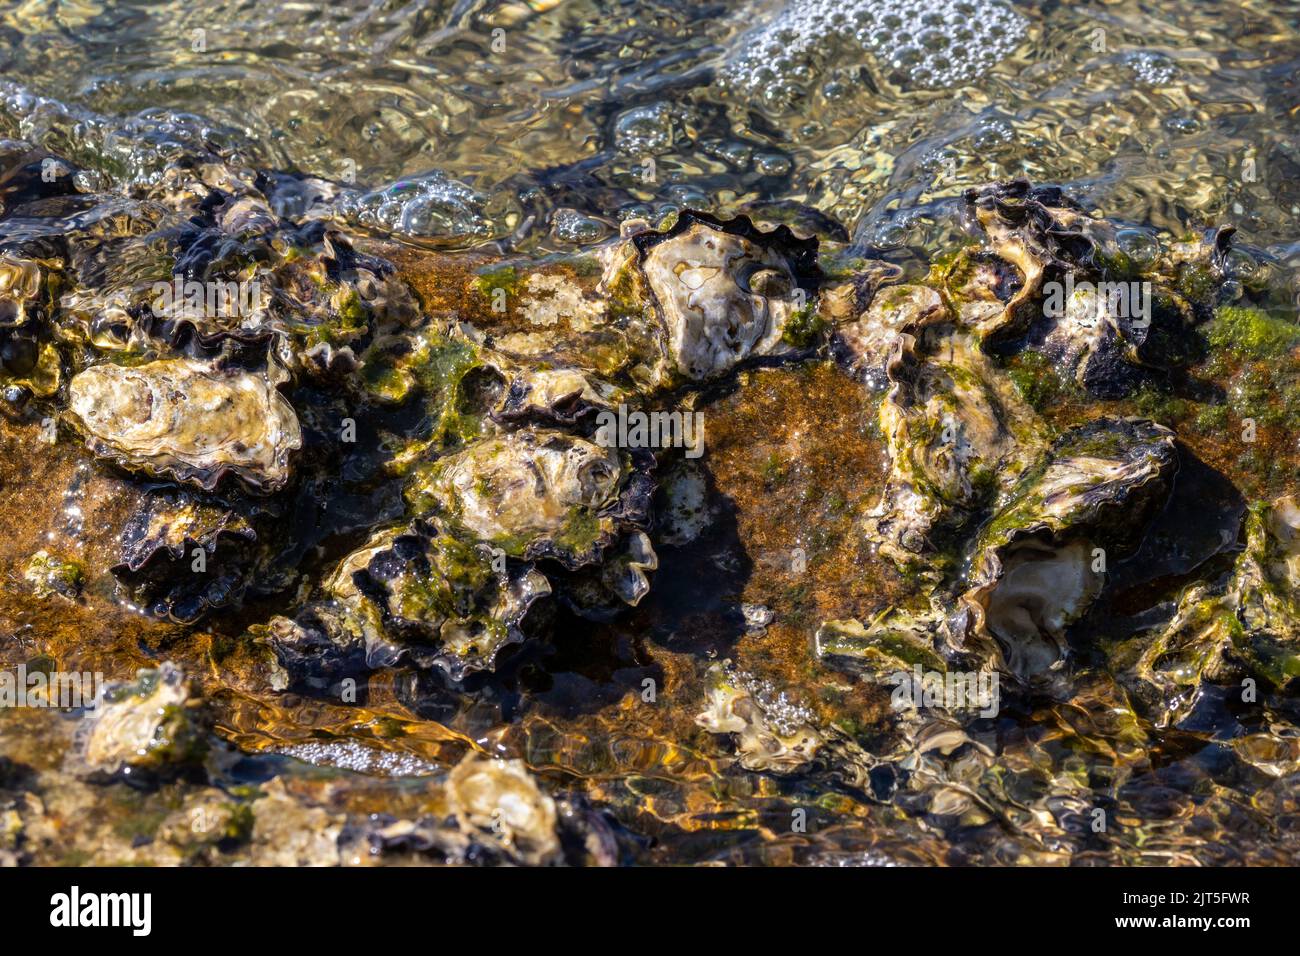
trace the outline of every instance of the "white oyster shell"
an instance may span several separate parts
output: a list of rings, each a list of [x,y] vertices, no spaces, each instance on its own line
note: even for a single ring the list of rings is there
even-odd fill
[[[522,760],[497,760],[484,758],[471,752],[450,773],[447,782],[447,794],[458,823],[465,830],[500,846],[519,862],[529,865],[543,865],[557,861],[560,856],[560,845],[557,833],[558,814],[554,800],[540,788]]]
[[[772,354],[781,344],[781,336],[788,318],[804,304],[797,293],[798,283],[787,259],[778,250],[697,221],[682,232],[652,246],[644,256],[643,270],[668,332],[669,360],[679,373],[695,381],[723,374],[750,356]]]
[[[618,451],[561,432],[548,429],[526,429],[481,441],[441,463],[433,494],[442,500],[465,528],[484,540],[501,543],[509,553],[515,551],[504,542],[527,543],[556,537],[564,531],[578,512],[593,512],[615,499],[622,473]]]
[[[74,377],[69,385],[69,409],[92,451],[129,469],[190,482],[207,490],[213,490],[227,471],[235,474],[253,487],[275,491],[289,480],[291,453],[303,445],[300,427],[293,408],[265,375],[243,371],[223,372],[195,359],[164,359],[132,368],[109,364],[88,368]]]

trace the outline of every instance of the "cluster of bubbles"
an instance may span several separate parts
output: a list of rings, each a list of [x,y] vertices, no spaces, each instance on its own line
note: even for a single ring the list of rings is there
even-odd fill
[[[977,79],[1014,50],[1026,34],[1027,20],[1000,0],[792,0],[773,21],[743,37],[742,45],[725,66],[721,78],[725,85],[765,96],[770,100],[788,99],[822,78],[835,59],[837,48],[849,57],[864,52],[872,55],[892,82],[909,89],[940,89]]]
[[[335,204],[335,211],[344,218],[372,227],[413,236],[468,238],[486,238],[493,233],[492,223],[483,214],[485,198],[469,186],[435,169],[422,175],[406,178],[372,191],[341,196]]]

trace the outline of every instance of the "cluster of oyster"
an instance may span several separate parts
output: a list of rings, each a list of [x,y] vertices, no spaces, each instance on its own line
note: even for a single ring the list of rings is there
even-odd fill
[[[865,627],[856,621],[829,622],[816,637],[822,658],[877,679],[924,661],[927,667],[996,671],[1013,686],[1039,691],[1070,687],[1068,629],[1085,615],[1106,589],[1109,568],[1135,551],[1168,502],[1185,452],[1171,429],[1155,421],[1106,415],[1103,403],[1177,376],[1195,352],[1192,338],[1217,303],[1232,231],[1224,228],[1150,252],[1140,263],[1124,252],[1113,223],[1090,216],[1057,190],[1014,181],[967,192],[965,199],[971,230],[981,240],[916,284],[888,286],[875,296],[860,317],[835,329],[835,348],[854,372],[885,383],[879,421],[891,457],[887,485],[865,528],[883,554],[920,583],[913,605],[891,608]],[[1138,662],[1117,675],[1158,726],[1190,714],[1205,683],[1258,679],[1284,689],[1297,671],[1300,634],[1282,607],[1295,599],[1295,576],[1285,557],[1293,545],[1295,505],[1286,498],[1254,507],[1237,535],[1225,536],[1224,552],[1236,555],[1232,572],[1188,589],[1171,623],[1140,634]],[[1046,359],[1044,373],[1072,383],[1097,406],[1096,416],[1056,434],[1029,404],[1003,369],[1007,360],[1028,351]],[[1139,312],[1101,294],[1110,287],[1141,289],[1150,305]],[[1056,310],[1044,302],[1069,289]]]
[[[294,866],[368,865],[396,858],[422,862],[542,865],[609,865],[619,862],[620,848],[611,825],[578,794],[550,796],[521,760],[488,759],[471,750],[447,771],[420,781],[421,800],[395,800],[400,815],[342,808],[310,780],[285,774],[250,787],[230,787],[226,773],[232,754],[210,744],[211,709],[181,668],[168,661],[139,671],[133,679],[101,687],[80,721],[57,721],[33,732],[44,739],[19,743],[6,736],[7,754],[0,771],[12,769],[7,759],[21,748],[64,757],[30,773],[0,773],[0,863],[28,864],[49,854],[86,861],[160,865],[228,863],[234,857],[255,865]],[[69,809],[97,805],[112,781],[133,782],[129,822],[114,821],[110,810],[105,819],[68,830]]]
[[[297,204],[290,219],[278,192],[312,192],[311,181],[257,176],[217,163],[180,171],[129,197],[82,196],[68,177],[45,178],[41,154],[8,155],[0,259],[0,366],[8,415],[58,415],[95,458],[135,478],[141,502],[122,530],[122,560],[111,570],[145,609],[187,623],[256,595],[296,593],[291,611],[250,628],[249,638],[270,644],[292,681],[322,688],[346,673],[404,663],[460,681],[501,665],[503,650],[545,633],[551,604],[599,621],[643,600],[658,564],[654,534],[680,541],[689,529],[651,520],[655,489],[681,451],[606,441],[597,421],[615,410],[689,410],[740,366],[830,354],[861,382],[863,401],[878,401],[890,472],[862,534],[915,582],[915,600],[869,622],[829,622],[815,637],[816,654],[871,678],[915,665],[997,672],[1013,687],[1040,689],[1071,678],[1067,632],[1105,592],[1108,566],[1132,553],[1169,499],[1184,451],[1163,423],[1104,414],[1104,402],[1175,373],[1192,352],[1188,342],[1216,302],[1232,231],[1224,229],[1135,258],[1122,249],[1115,228],[1054,190],[1013,181],[968,192],[964,207],[975,243],[912,283],[881,262],[823,276],[815,237],[687,211],[662,228],[627,222],[621,236],[582,258],[518,276],[513,266],[481,270],[464,292],[479,299],[451,312],[429,308],[382,255],[356,249],[319,208]],[[1143,635],[1125,682],[1163,723],[1190,712],[1206,682],[1257,678],[1284,687],[1300,669],[1296,628],[1300,509],[1288,499],[1251,510],[1229,574],[1189,589],[1171,622]],[[828,747],[851,752],[856,745],[742,676],[720,670],[701,725],[735,737],[746,768],[791,772]],[[1100,414],[1058,433],[1026,402],[1006,372],[1007,360],[1032,352],[1094,399]],[[1138,315],[1099,294],[1101,280],[1141,285],[1150,305]],[[192,281],[256,290],[199,304],[184,292]],[[669,504],[708,492],[699,480],[669,490]],[[321,575],[303,576],[309,556],[333,552]],[[1048,310],[1044,302],[1060,288],[1077,290]],[[334,537],[309,530],[329,518]]]
[[[4,238],[0,238],[0,299],[6,414],[56,417],[97,460],[136,480],[140,501],[121,531],[121,560],[112,569],[135,603],[184,624],[251,598],[298,588],[308,601],[252,630],[302,680],[402,662],[443,671],[453,682],[494,667],[502,648],[523,641],[539,600],[558,599],[578,613],[601,618],[642,600],[658,560],[649,536],[656,453],[598,439],[594,416],[617,407],[672,407],[683,391],[716,379],[746,360],[796,351],[783,334],[815,295],[816,241],[687,212],[664,232],[637,225],[594,257],[598,277],[537,273],[516,300],[476,324],[462,315],[428,315],[386,259],[358,251],[318,208],[282,201],[312,184],[256,175],[218,162],[171,170],[157,184],[123,196],[82,195],[69,166],[48,177],[48,156],[14,149],[6,182]],[[337,531],[359,543],[304,589],[300,561],[325,536],[305,530],[341,494],[364,501]],[[487,273],[476,281],[485,305],[505,300],[508,291]]]

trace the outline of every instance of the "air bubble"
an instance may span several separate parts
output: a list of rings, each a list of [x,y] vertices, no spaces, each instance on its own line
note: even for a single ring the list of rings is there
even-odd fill
[[[1026,35],[1027,21],[1002,0],[962,1],[953,6],[945,0],[792,0],[772,22],[745,36],[721,73],[721,83],[774,99],[774,86],[788,96],[795,80],[809,89],[829,79],[829,74],[841,65],[831,61],[838,38],[844,38],[882,61],[895,64],[895,81],[916,88],[941,88],[975,80],[1016,48]],[[931,53],[942,50],[943,57],[899,56],[904,48],[918,48]]]

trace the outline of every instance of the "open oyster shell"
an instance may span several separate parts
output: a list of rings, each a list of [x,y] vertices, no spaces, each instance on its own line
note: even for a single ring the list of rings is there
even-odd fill
[[[1056,666],[1065,652],[1064,629],[1086,611],[1103,587],[1105,562],[1129,548],[1168,495],[1179,460],[1172,431],[1146,420],[1100,418],[1063,434],[1011,491],[1011,500],[992,517],[976,541],[957,634],[963,634],[966,648],[981,647],[1004,670],[1025,679],[1041,676]]]
[[[813,714],[770,685],[738,670],[727,661],[713,665],[709,672],[709,685],[704,709],[696,718],[696,724],[713,733],[732,735],[741,766],[748,770],[787,774],[802,772],[811,764],[824,743],[823,735],[815,728]]]
[[[131,471],[188,482],[212,491],[229,472],[256,490],[273,491],[285,486],[291,474],[291,457],[303,444],[296,413],[267,375],[239,370],[221,371],[193,358],[164,359],[133,367],[108,364],[91,367],[75,375],[69,385],[69,412],[93,453]]]

